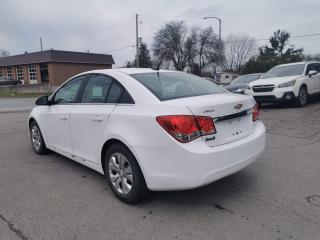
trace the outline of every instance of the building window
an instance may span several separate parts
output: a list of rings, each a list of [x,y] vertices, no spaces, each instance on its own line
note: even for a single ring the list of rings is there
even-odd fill
[[[23,66],[17,66],[16,70],[17,80],[23,81],[24,80],[23,71]]]
[[[31,81],[35,81],[37,80],[36,67],[35,65],[30,65],[28,66],[29,74],[29,80]]]
[[[7,75],[8,77],[12,77],[12,68],[11,67],[7,67]]]

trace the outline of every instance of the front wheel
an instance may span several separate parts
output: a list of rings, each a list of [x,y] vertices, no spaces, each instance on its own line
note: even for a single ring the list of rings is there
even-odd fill
[[[297,99],[296,104],[298,107],[302,107],[306,105],[308,100],[308,95],[307,90],[305,86],[302,86],[299,91],[299,94]]]
[[[30,125],[30,133],[31,141],[33,148],[34,151],[38,154],[43,154],[47,153],[48,150],[47,149],[43,138],[39,127],[37,123],[34,121],[32,121]]]
[[[138,164],[135,158],[131,152],[122,144],[117,143],[110,146],[106,153],[105,158],[105,175],[108,182],[114,194],[122,201],[128,203],[134,203],[140,201],[148,195],[149,191],[147,188],[144,177]]]

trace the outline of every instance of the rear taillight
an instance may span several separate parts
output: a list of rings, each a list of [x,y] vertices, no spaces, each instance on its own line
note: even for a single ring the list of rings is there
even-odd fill
[[[260,115],[260,108],[258,104],[256,103],[252,110],[252,114],[253,120],[254,121],[258,120]]]
[[[189,142],[201,136],[217,133],[212,119],[213,118],[201,116],[183,115],[170,115],[168,116],[160,116],[156,118],[157,122],[171,135],[177,140],[184,143]]]

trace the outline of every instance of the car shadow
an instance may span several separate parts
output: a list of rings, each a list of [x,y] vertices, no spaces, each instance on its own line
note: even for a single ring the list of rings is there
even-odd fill
[[[244,168],[244,170],[229,176],[221,179],[203,187],[201,187],[189,190],[177,191],[165,191],[153,192],[151,196],[140,204],[157,203],[157,204],[188,207],[194,208],[195,207],[200,207],[209,206],[214,207],[220,210],[231,211],[231,210],[224,206],[226,201],[227,202],[234,199],[234,195],[245,194],[243,193],[250,192],[255,186],[256,180],[255,175],[251,174],[250,170]]]
[[[279,103],[264,103],[260,105],[260,106],[262,110],[275,109],[293,108],[295,108],[295,105],[293,103],[289,103],[281,102]],[[308,101],[307,106],[311,106],[320,103],[320,95],[317,95],[309,97]]]
[[[150,196],[139,203],[132,205],[132,207],[143,208],[153,204],[168,205],[175,207],[179,206],[190,207],[199,207],[210,206],[218,208],[218,209],[227,211],[227,209],[223,206],[225,201],[232,199],[234,195],[250,192],[255,187],[256,179],[256,175],[251,171],[250,166],[241,171],[205,186],[190,190],[176,191],[163,191],[151,192]],[[46,155],[51,159],[55,157],[54,161],[59,162],[63,165],[64,168],[73,169],[72,173],[83,178],[89,178],[93,183],[91,184],[98,184],[105,190],[106,198],[115,197],[107,183],[103,175],[81,164],[71,160],[55,152],[51,152]]]

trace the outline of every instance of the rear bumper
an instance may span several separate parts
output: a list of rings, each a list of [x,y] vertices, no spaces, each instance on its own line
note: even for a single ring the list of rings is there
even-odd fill
[[[237,141],[219,146],[209,147],[200,139],[194,141],[183,146],[180,144],[173,144],[169,147],[134,147],[132,150],[136,156],[143,171],[148,188],[152,190],[178,190],[194,188],[205,185],[236,172],[247,166],[259,157],[263,152],[265,148],[265,128],[262,122],[257,122],[255,126],[255,131],[250,135]]]

